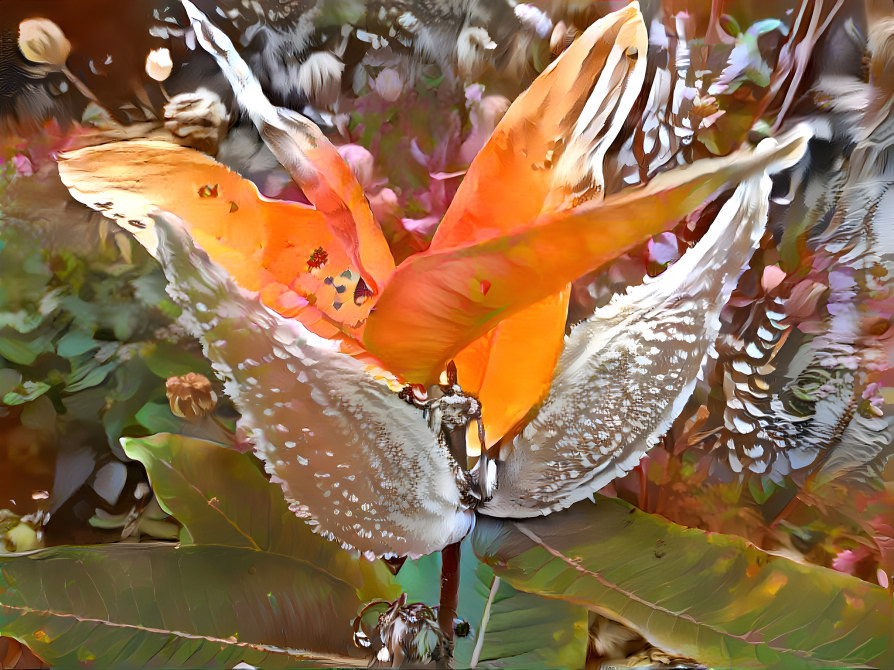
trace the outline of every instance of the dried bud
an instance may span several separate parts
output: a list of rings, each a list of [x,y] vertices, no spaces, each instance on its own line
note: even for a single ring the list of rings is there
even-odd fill
[[[179,144],[192,147],[211,155],[217,155],[220,143],[227,134],[230,118],[226,107],[218,94],[203,87],[196,90],[175,95],[164,107],[165,127],[174,137]]]
[[[159,82],[163,82],[170,76],[173,66],[173,64],[169,50],[165,47],[151,50],[146,59],[145,70],[149,77]]]
[[[21,53],[29,60],[35,63],[42,63],[59,67],[63,67],[71,50],[71,45],[59,26],[48,19],[38,18],[23,20],[19,25],[19,39],[18,43]]]
[[[464,80],[471,80],[477,78],[483,72],[489,56],[488,52],[494,52],[498,45],[493,41],[485,28],[479,27],[466,27],[460,32],[456,48],[458,69]]]
[[[700,120],[709,119],[720,111],[719,105],[714,97],[710,96],[703,96],[696,95],[693,101],[693,105],[690,112],[690,117],[695,120]]]
[[[189,373],[180,377],[169,377],[166,382],[166,393],[172,412],[177,416],[188,419],[195,419],[209,414],[217,404],[217,397],[212,388],[210,381],[203,375],[196,373]]]
[[[559,21],[554,27],[550,37],[550,49],[553,54],[557,56],[567,49],[581,33],[573,26],[569,26],[563,21]]]

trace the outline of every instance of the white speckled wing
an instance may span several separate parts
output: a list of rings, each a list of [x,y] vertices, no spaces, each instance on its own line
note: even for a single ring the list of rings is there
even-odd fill
[[[707,354],[719,332],[719,314],[764,232],[771,182],[766,171],[742,182],[719,212],[707,234],[683,258],[656,279],[631,289],[575,328],[567,340],[548,395],[536,417],[508,444],[501,445],[496,494],[480,511],[488,515],[504,517],[529,517],[564,508],[586,497],[635,466],[646,451],[663,435],[688,399]],[[791,164],[802,156],[808,137],[806,129],[800,129],[781,141],[769,140],[755,151],[767,153],[783,164]]]
[[[463,505],[454,473],[455,464],[446,448],[439,444],[420,413],[371,375],[362,363],[338,351],[335,344],[311,334],[300,323],[282,318],[239,287],[195,245],[175,216],[156,216],[157,256],[169,281],[169,293],[185,310],[180,322],[204,343],[205,352],[235,403],[272,480],[281,485],[293,510],[325,537],[376,556],[426,555],[464,537],[474,525],[474,514]]]

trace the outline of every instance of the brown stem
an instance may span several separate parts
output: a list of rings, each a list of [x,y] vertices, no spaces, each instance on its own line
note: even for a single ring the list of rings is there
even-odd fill
[[[437,664],[439,668],[451,669],[455,667],[455,662],[453,653],[454,643],[454,620],[457,614],[458,598],[459,591],[460,543],[454,543],[444,548],[441,553],[442,561],[440,603],[438,615],[438,623],[446,641],[444,654]]]

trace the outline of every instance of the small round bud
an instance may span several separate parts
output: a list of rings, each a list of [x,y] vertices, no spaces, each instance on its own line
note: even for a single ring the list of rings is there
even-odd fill
[[[213,391],[210,381],[203,375],[196,373],[189,373],[180,377],[171,377],[166,380],[166,393],[172,412],[177,416],[188,419],[195,419],[209,414],[215,407],[217,403],[217,394]]]
[[[19,36],[18,45],[21,52],[27,59],[35,63],[41,63],[61,67],[65,64],[71,50],[71,45],[59,26],[50,20],[41,18],[23,20],[19,25]]]
[[[26,523],[19,523],[5,534],[4,541],[5,549],[10,552],[23,552],[41,548],[42,544],[36,530]]]
[[[159,82],[163,82],[170,76],[173,66],[170,51],[166,48],[160,48],[151,50],[146,59],[145,70],[149,77]]]

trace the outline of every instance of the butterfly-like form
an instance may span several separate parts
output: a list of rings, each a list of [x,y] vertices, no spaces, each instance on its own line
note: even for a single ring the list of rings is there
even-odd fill
[[[117,220],[158,260],[167,276],[171,296],[185,310],[180,322],[201,340],[273,481],[281,485],[294,510],[325,536],[373,556],[423,555],[458,541],[473,528],[475,513],[516,518],[545,514],[579,501],[630,469],[661,436],[685,404],[719,329],[719,315],[765,229],[771,184],[768,173],[797,163],[811,133],[800,126],[721,158],[704,159],[660,174],[644,184],[606,195],[603,166],[610,147],[621,131],[644,84],[647,30],[636,2],[595,22],[516,100],[471,166],[429,249],[396,266],[358,182],[323,133],[303,115],[272,105],[230,41],[196,8],[184,0],[198,43],[214,57],[261,136],[312,204],[267,201],[254,186],[195,151],[150,140],[85,148],[59,158],[60,176],[75,198]],[[708,233],[663,275],[618,297],[564,336],[569,282],[678,222],[713,199],[717,212]],[[449,385],[437,408],[443,418],[452,397],[481,412],[486,456],[471,468],[415,404],[396,391],[404,384],[434,385],[452,360],[464,389]]]

